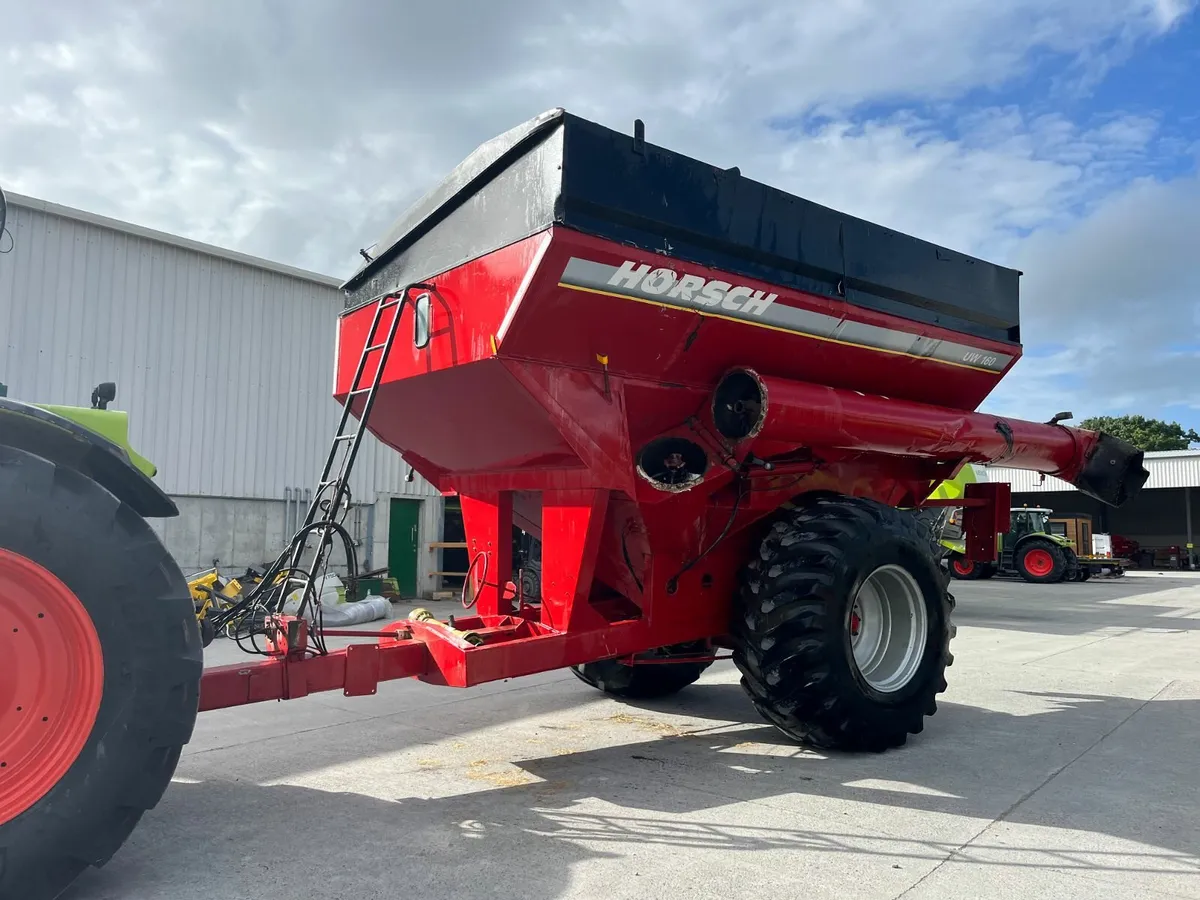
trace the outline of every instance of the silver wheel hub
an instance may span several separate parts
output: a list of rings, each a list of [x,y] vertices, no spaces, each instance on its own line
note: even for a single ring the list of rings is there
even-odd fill
[[[854,663],[863,679],[875,690],[881,693],[895,692],[907,686],[917,673],[927,645],[928,617],[922,591],[911,573],[897,565],[887,565],[874,570],[862,584],[852,604],[847,624],[850,634]]]

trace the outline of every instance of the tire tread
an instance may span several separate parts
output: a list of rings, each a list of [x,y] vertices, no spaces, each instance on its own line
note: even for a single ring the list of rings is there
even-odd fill
[[[735,663],[742,675],[742,685],[762,716],[790,737],[821,749],[880,751],[905,744],[908,736],[923,731],[923,717],[936,711],[935,695],[947,689],[942,670],[952,662],[948,647],[953,631],[948,619],[954,601],[945,588],[949,578],[935,563],[927,534],[909,514],[869,500],[823,496],[784,511],[768,529],[754,560],[743,572],[738,612],[734,617]],[[855,561],[869,547],[886,541],[903,547],[927,564],[927,583],[938,585],[942,629],[940,645],[922,691],[911,701],[882,713],[854,697],[837,661],[844,656],[842,631],[830,628],[830,606],[845,600],[837,592],[854,581]]]
[[[183,745],[191,739],[198,707],[202,652],[189,589],[181,572],[147,522],[100,485],[78,472],[16,448],[0,446],[0,499],[7,513],[0,527],[0,544],[47,566],[73,590],[95,622],[105,658],[104,692],[96,722],[84,750],[60,782],[32,807],[0,827],[0,900],[53,900],[89,865],[102,866],[118,851],[146,811],[158,804],[173,774]]]

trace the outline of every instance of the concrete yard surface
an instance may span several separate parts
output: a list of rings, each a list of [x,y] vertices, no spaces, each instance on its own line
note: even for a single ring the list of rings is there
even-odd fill
[[[878,755],[821,754],[796,747],[756,717],[729,662],[712,667],[701,682],[668,701],[636,704],[611,700],[563,671],[461,691],[408,681],[382,685],[378,697],[347,698],[338,693],[203,714],[168,792],[106,868],[87,872],[66,895],[71,900],[425,900],[429,898],[756,898],[1097,898],[1200,897],[1200,578],[1132,574],[1123,579],[1039,587],[1005,579],[955,583],[958,631],[947,693],[926,728],[903,748]],[[222,639],[208,649],[211,665],[236,661],[243,655]],[[433,604],[438,615],[452,614],[457,605]]]

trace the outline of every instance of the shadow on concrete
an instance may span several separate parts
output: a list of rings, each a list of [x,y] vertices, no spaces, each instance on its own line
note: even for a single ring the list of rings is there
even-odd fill
[[[642,711],[709,718],[720,723],[743,723],[743,730],[688,733],[682,740],[704,742],[716,755],[704,764],[707,783],[714,783],[719,768],[755,744],[778,747],[785,754],[769,754],[770,766],[760,766],[760,800],[770,797],[762,782],[773,782],[783,793],[790,789],[832,798],[984,818],[1002,816],[1008,822],[1080,830],[1161,847],[1164,853],[1148,855],[1177,861],[1185,870],[1200,876],[1200,780],[1193,775],[1200,762],[1200,700],[1142,700],[1093,694],[1025,691],[1009,691],[1038,710],[1022,716],[943,701],[921,735],[913,736],[905,748],[878,755],[818,753],[797,748],[790,740],[760,720],[736,683],[697,687],[685,703],[682,696],[641,705]],[[1057,797],[1062,805],[1046,806],[1047,797]],[[755,767],[749,754],[738,763]],[[1076,796],[1062,795],[1077,786]],[[1030,793],[1041,788],[1036,803]],[[1084,784],[1082,775],[1095,775]]]
[[[534,781],[429,799],[404,797],[403,772],[396,775],[397,800],[213,778],[198,784],[176,784],[107,869],[86,874],[67,896],[68,900],[285,898],[519,896],[528,900],[550,900],[572,890],[573,869],[587,861],[630,857],[630,847],[730,853],[777,849],[814,853],[866,855],[888,861],[944,860],[993,819],[1054,830],[972,842],[969,854],[991,865],[1064,870],[1086,875],[1162,873],[1200,877],[1200,780],[1194,777],[1200,738],[1200,701],[1139,701],[1098,695],[1025,694],[1040,710],[1022,716],[948,703],[906,749],[877,755],[816,754],[798,747],[758,721],[737,684],[703,684],[666,703],[599,705],[609,727],[627,725],[633,742],[516,762]],[[951,831],[880,807],[972,817]],[[662,712],[712,721],[712,727],[672,726]],[[735,806],[742,802],[763,803],[762,816]],[[623,860],[612,877],[636,879]],[[720,868],[719,860],[695,856],[696,866]],[[345,762],[356,758],[353,743],[341,751]],[[336,763],[322,746],[320,765]],[[1115,846],[1103,836],[1138,842]],[[301,735],[294,753],[306,753]]]
[[[950,588],[958,602],[955,614],[956,624],[1058,635],[1081,635],[1107,628],[1147,629],[1174,631],[1200,630],[1200,618],[1183,618],[1200,610],[1181,599],[1178,605],[1169,605],[1167,592],[1183,589],[1194,591],[1197,581],[1166,577],[1158,578],[1136,576],[1119,579],[1093,579],[1083,583],[1066,582],[1055,585],[1033,585],[1017,579],[997,578],[985,581],[953,581]]]

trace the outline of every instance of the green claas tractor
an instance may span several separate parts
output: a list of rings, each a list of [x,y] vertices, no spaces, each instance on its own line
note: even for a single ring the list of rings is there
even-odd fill
[[[998,558],[996,563],[988,565],[961,558],[951,560],[951,574],[960,579],[988,578],[995,574],[1018,575],[1025,580],[1034,583],[1055,583],[1066,580],[1085,580],[1090,570],[1080,567],[1075,549],[1065,537],[1048,533],[1047,523],[1051,510],[1044,508],[1012,508],[1009,531],[998,536]]]
[[[130,444],[128,433],[128,415],[125,411],[107,408],[116,398],[116,383],[106,382],[98,385],[93,389],[90,407],[65,406],[48,404],[19,404],[26,410],[41,410],[80,426],[92,435],[97,435],[105,441],[116,445],[126,456],[132,466],[151,478],[157,474],[156,466],[136,452]],[[15,401],[9,401],[7,412],[13,415],[18,408]],[[7,399],[7,387],[0,383],[0,398]],[[20,428],[15,418],[2,420],[14,428]],[[52,422],[52,418],[44,416],[37,416],[41,422]],[[0,406],[0,415],[5,411]]]
[[[982,563],[965,558],[960,510],[954,510],[947,519],[941,533],[941,544],[948,551],[950,572],[955,578],[969,580],[990,578],[997,574],[1016,575],[1031,583],[1055,583],[1067,580],[1086,580],[1091,574],[1087,566],[1080,566],[1076,549],[1066,537],[1049,533],[1047,523],[1051,510],[1045,508],[1017,507],[1010,510],[1010,527],[1006,533],[998,535],[997,560],[993,563]],[[941,483],[932,496],[939,499],[956,499],[964,495],[965,485],[979,481],[978,472],[969,464],[954,478]]]
[[[109,382],[94,390],[91,407],[36,405],[12,399],[0,388],[0,796],[0,898],[55,898],[87,865],[100,865],[116,851],[145,811],[156,805],[193,730],[202,668],[201,636],[186,579],[146,519],[176,516],[177,506],[152,479],[157,468],[130,447],[126,412],[107,408],[117,389]]]

